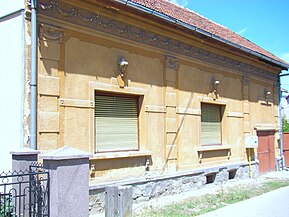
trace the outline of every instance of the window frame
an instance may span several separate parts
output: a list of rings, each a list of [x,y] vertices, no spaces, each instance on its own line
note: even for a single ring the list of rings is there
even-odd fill
[[[121,152],[134,151],[140,151],[140,119],[139,121],[140,115],[140,105],[141,105],[140,101],[142,96],[140,95],[125,93],[111,92],[95,90],[94,93],[94,101],[95,103],[95,98],[97,95],[102,96],[119,97],[132,98],[136,100],[137,118],[137,149],[111,149],[98,151],[97,148],[97,144],[96,123],[96,119],[94,114],[94,154],[103,153]],[[94,110],[95,113],[95,105],[93,110]]]
[[[201,102],[200,104],[201,110],[200,127],[200,140],[199,144],[202,146],[222,146],[223,144],[223,119],[225,107],[227,105],[223,104],[214,103],[206,102]],[[220,136],[220,143],[212,143],[206,144],[202,143],[201,139],[202,137],[202,112],[202,106],[204,105],[215,106],[219,108],[220,122],[219,121],[220,128],[220,132],[219,130]]]

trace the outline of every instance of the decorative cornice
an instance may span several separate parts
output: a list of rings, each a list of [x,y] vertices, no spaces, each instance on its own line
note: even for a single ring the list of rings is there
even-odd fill
[[[38,0],[38,13],[46,16],[51,17],[70,23],[78,25],[123,38],[155,47],[163,50],[172,52],[191,58],[197,59],[201,61],[207,62],[238,71],[245,75],[253,75],[275,81],[277,80],[277,75],[273,73],[243,62],[199,48],[154,32],[137,27],[115,19],[74,6],[65,3],[61,1],[56,1]]]
[[[40,36],[39,36],[41,40],[48,41],[52,41],[58,43],[62,43],[63,34],[62,29],[55,27],[47,25],[41,25],[40,32]]]

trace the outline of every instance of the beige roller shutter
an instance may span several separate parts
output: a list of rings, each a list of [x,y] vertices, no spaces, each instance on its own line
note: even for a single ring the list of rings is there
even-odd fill
[[[137,97],[117,96],[103,95],[99,95],[95,94],[95,131],[96,151],[108,151],[131,150],[138,150],[138,101]]]
[[[206,104],[202,103],[201,108],[201,144],[204,145],[212,145],[221,144],[221,106],[217,105],[210,104]]]

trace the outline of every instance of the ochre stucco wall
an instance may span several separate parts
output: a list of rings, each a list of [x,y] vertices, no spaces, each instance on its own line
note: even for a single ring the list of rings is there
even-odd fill
[[[82,29],[78,30],[67,24],[59,23],[59,27],[51,26],[48,19],[42,18],[40,29],[41,33],[39,39],[38,84],[38,149],[45,151],[65,146],[70,146],[95,154],[90,160],[95,169],[90,175],[95,182],[142,176],[148,174],[158,174],[170,171],[178,171],[210,166],[218,164],[227,164],[246,160],[246,152],[244,146],[244,135],[256,135],[256,130],[278,130],[277,88],[274,81],[256,76],[244,76],[241,72],[183,56],[120,38]],[[149,153],[145,154],[133,153],[129,158],[126,153],[95,153],[94,118],[94,91],[104,91],[110,93],[139,95],[140,108],[139,123],[139,139],[140,153]],[[220,104],[224,107],[222,122],[222,144],[224,148],[208,151],[203,151],[200,142],[201,102]],[[206,45],[207,49],[266,70],[278,73],[276,69],[230,53],[226,53],[222,50],[218,51],[213,47]],[[117,61],[122,56],[128,61],[129,65],[125,75],[125,87],[120,87],[118,81]],[[213,78],[220,81],[217,100],[213,97],[211,83]],[[267,101],[264,95],[265,89],[272,92]],[[166,61],[171,57],[175,63],[170,67]],[[202,46],[193,40],[185,39],[195,46]],[[54,32],[59,37],[49,37],[49,32]],[[176,37],[175,33],[166,32],[167,34]],[[276,154],[278,154],[277,143],[276,139]]]

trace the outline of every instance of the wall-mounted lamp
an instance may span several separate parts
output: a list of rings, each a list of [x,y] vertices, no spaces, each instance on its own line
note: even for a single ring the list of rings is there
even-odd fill
[[[265,89],[264,92],[264,96],[266,101],[268,102],[269,98],[269,97],[271,94],[271,92]]]
[[[215,79],[212,79],[212,88],[215,93],[217,92],[217,89],[220,83],[220,81]]]
[[[121,77],[124,77],[125,72],[128,66],[128,62],[123,58],[121,58],[118,63],[119,72]]]
[[[220,83],[221,82],[213,77],[211,81],[211,86],[213,93],[212,91],[212,96],[214,100],[218,98],[219,96],[218,92],[217,90]]]
[[[90,167],[90,176],[91,178],[95,177],[96,167],[95,169],[95,164],[92,164]]]

